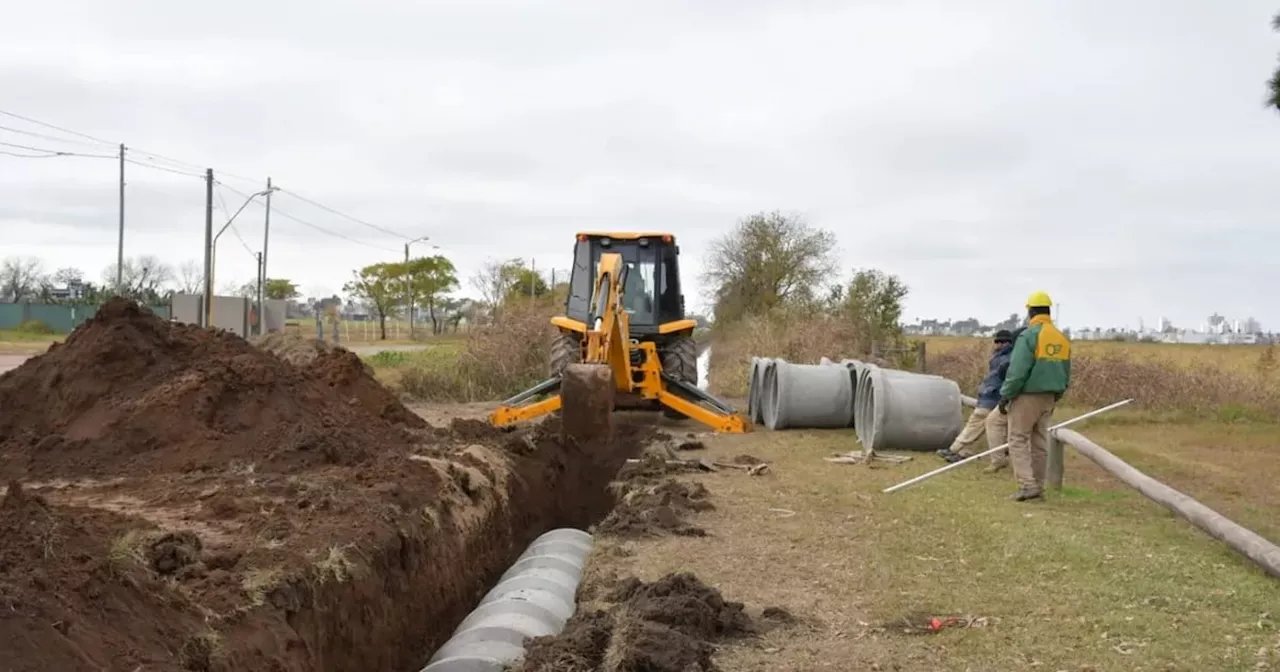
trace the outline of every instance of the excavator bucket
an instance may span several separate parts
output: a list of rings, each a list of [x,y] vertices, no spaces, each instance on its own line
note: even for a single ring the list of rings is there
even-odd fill
[[[578,446],[606,446],[612,441],[614,432],[614,413],[615,383],[611,368],[605,364],[571,364],[564,369],[560,383],[561,418],[563,438],[567,443],[571,442]]]

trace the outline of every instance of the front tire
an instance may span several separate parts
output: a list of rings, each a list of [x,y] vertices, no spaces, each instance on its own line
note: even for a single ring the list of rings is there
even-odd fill
[[[690,334],[681,334],[671,339],[659,349],[659,355],[664,373],[680,381],[692,386],[696,386],[698,381],[697,362],[698,351],[696,343]],[[663,411],[666,417],[674,419],[685,419],[685,415],[664,406]]]
[[[582,343],[580,336],[576,333],[570,332],[561,332],[556,335],[552,345],[549,364],[551,376],[560,376],[570,364],[578,364],[583,362]]]

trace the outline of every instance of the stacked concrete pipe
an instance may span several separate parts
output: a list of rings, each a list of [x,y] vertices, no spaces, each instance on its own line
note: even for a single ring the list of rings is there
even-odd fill
[[[883,368],[856,360],[843,360],[838,363],[823,357],[817,365],[792,364],[780,359],[753,357],[749,377],[748,411],[753,421],[773,429],[854,427],[863,446],[870,449],[933,450],[949,446],[962,427],[961,398],[958,385],[942,377]]]
[[[550,531],[538,537],[507,571],[454,632],[450,639],[433,655],[421,672],[500,672],[523,657],[526,638],[558,634],[576,609],[575,597],[586,559],[592,548],[592,536],[580,530],[564,528]]]

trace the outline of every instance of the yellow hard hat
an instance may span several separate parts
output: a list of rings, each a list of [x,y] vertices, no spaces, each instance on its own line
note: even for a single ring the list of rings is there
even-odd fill
[[[1026,302],[1026,308],[1035,308],[1039,307],[1048,308],[1052,307],[1052,301],[1049,295],[1043,291],[1036,291],[1030,295]]]

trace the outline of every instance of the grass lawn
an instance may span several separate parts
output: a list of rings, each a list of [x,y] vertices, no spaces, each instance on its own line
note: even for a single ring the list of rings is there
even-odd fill
[[[984,475],[979,468],[963,468],[890,496],[879,490],[942,464],[928,453],[901,465],[856,466],[826,463],[824,455],[858,448],[851,431],[760,431],[743,436],[712,436],[705,439],[710,456],[753,455],[771,462],[771,474],[754,478],[735,471],[701,476],[717,508],[692,520],[709,531],[710,538],[673,538],[625,543],[628,552],[608,552],[618,542],[602,541],[595,569],[653,579],[669,571],[688,570],[721,589],[728,598],[759,606],[781,605],[809,623],[771,634],[755,644],[725,646],[718,659],[725,670],[1116,670],[1280,670],[1280,584],[1225,547],[1113,479],[1068,448],[1065,489],[1042,503],[1019,505],[1006,499],[1015,489],[1011,474]],[[1271,445],[1280,430],[1276,425],[1154,424],[1141,415],[1084,423],[1081,431],[1146,471],[1273,539],[1280,538],[1279,451]],[[928,634],[908,633],[902,622],[916,623],[934,616],[976,618],[972,626]]]
[[[0,330],[0,354],[37,354],[46,350],[51,343],[64,340],[67,335],[59,334],[40,334],[14,330]]]
[[[393,390],[397,390],[400,377],[406,369],[417,367],[440,368],[449,367],[456,364],[458,354],[465,343],[462,339],[444,338],[437,341],[432,341],[432,346],[422,350],[410,351],[387,350],[362,357],[363,360],[373,367],[376,378],[385,386]]]

